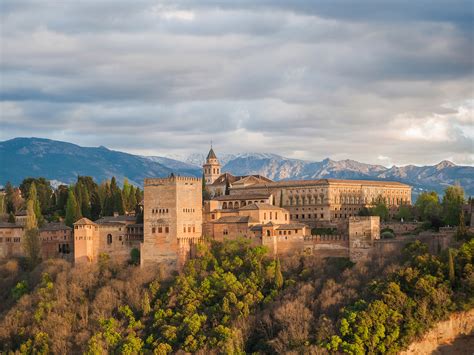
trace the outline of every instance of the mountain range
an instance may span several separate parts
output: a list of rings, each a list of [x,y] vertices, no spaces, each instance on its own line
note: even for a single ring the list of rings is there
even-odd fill
[[[126,177],[132,183],[142,187],[144,177],[164,177],[172,173],[191,176],[202,176],[201,165],[205,158],[204,154],[193,154],[180,160],[169,157],[142,156],[111,150],[105,147],[82,147],[70,143],[38,138],[16,138],[0,142],[0,185],[9,181],[17,185],[26,177],[42,176],[58,183],[73,183],[79,175],[89,175],[100,181],[114,177],[121,181]],[[390,168],[379,165],[366,164],[351,160],[334,161],[328,158],[321,161],[307,161],[287,158],[274,154],[260,153],[220,154],[219,159],[223,166],[222,170],[236,175],[259,174],[275,180],[296,179],[316,179],[323,178],[391,180],[403,182],[413,186],[414,195],[425,190],[434,190],[440,193],[449,185],[460,184],[465,190],[467,195],[474,195],[474,166],[459,166],[447,160],[431,166],[419,166],[411,165],[400,167],[394,166]]]

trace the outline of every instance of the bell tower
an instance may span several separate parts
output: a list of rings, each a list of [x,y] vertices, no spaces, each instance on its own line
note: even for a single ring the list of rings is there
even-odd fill
[[[212,184],[221,174],[221,166],[213,149],[211,144],[211,148],[207,156],[205,164],[203,164],[204,179],[205,179],[206,184]]]

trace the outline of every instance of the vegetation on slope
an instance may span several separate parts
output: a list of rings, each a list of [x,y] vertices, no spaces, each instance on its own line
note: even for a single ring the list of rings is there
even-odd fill
[[[118,266],[104,256],[97,266],[73,267],[61,260],[44,261],[31,272],[22,271],[12,260],[0,266],[1,283],[6,286],[0,291],[0,351],[19,351],[23,353],[61,353],[80,352],[92,354],[109,353],[149,353],[166,354],[180,351],[200,353],[283,353],[291,351],[309,353],[342,352],[354,354],[371,353],[396,353],[454,310],[471,308],[474,304],[474,240],[467,241],[458,248],[448,250],[438,256],[429,254],[425,245],[415,242],[407,246],[400,260],[376,260],[369,264],[352,264],[346,259],[320,259],[313,257],[291,258],[281,267],[280,262],[267,257],[264,247],[250,247],[247,240],[213,243],[199,250],[198,258],[190,261],[180,275],[169,275],[164,267],[146,270],[131,266]]]

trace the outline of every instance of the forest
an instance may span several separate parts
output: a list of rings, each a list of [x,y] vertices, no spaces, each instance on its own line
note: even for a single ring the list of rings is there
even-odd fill
[[[31,271],[22,270],[16,261],[5,261],[0,266],[0,351],[26,354],[69,353],[101,354],[106,353],[136,354],[141,353],[167,354],[188,352],[203,354],[284,353],[288,352],[318,354],[341,352],[352,354],[379,353],[396,353],[425,332],[436,322],[447,317],[452,312],[474,307],[474,240],[469,237],[437,255],[431,255],[425,245],[419,242],[410,242],[399,256],[355,264],[344,258],[321,259],[314,256],[298,256],[282,260],[269,258],[264,247],[253,247],[245,240],[227,241],[223,243],[211,241],[200,246],[198,257],[189,261],[181,273],[172,272],[164,266],[146,269],[131,265],[118,265],[104,255],[97,265],[74,267],[63,260],[46,260]]]

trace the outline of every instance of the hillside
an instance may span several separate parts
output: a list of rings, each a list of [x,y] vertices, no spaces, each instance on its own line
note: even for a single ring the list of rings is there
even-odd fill
[[[121,182],[126,176],[132,184],[142,185],[144,177],[162,177],[167,176],[172,172],[184,175],[200,176],[200,169],[191,169],[179,166],[172,168],[154,160],[126,153],[110,150],[102,146],[96,148],[82,147],[69,143],[37,138],[17,138],[0,143],[0,184],[4,184],[8,181],[18,185],[25,177],[37,177],[42,176],[51,180],[57,180],[64,183],[73,183],[78,175],[92,176],[98,182],[115,176]],[[172,166],[169,160],[168,165]]]

